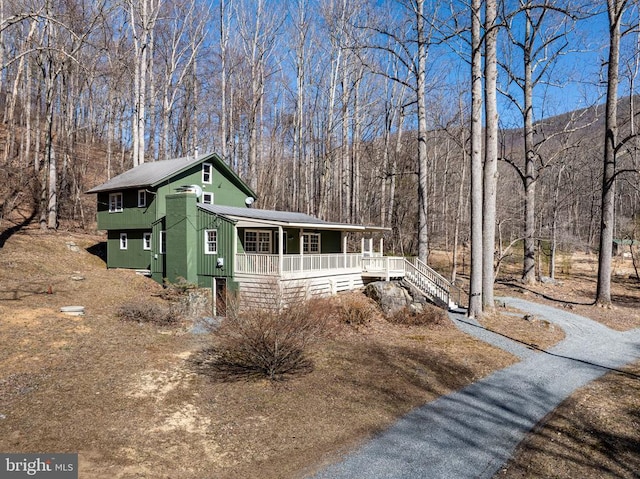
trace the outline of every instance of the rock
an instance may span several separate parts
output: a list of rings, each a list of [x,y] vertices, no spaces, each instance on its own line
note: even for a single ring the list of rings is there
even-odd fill
[[[408,291],[404,288],[400,286],[398,282],[388,281],[377,281],[365,286],[364,294],[375,301],[386,316],[390,316],[407,307],[413,303],[412,298]]]
[[[86,279],[83,276],[75,274],[70,277],[71,280],[76,281],[81,281]]]
[[[540,278],[540,282],[544,284],[548,284],[555,285],[557,284],[557,281],[554,279],[550,277],[545,276],[541,276]]]
[[[66,242],[66,245],[69,250],[73,252],[79,252],[82,250],[77,245],[75,242],[69,241],[70,242]]]

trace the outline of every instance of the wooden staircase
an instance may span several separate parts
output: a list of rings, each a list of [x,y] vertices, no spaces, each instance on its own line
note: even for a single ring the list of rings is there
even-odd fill
[[[458,305],[451,294],[454,287],[448,280],[417,258],[405,259],[405,280],[414,286],[436,305],[449,310],[458,308]]]

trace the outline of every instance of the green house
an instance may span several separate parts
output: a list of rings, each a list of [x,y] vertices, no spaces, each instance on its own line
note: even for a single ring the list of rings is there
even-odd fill
[[[203,156],[144,163],[88,191],[97,195],[97,229],[107,230],[107,267],[135,269],[159,282],[175,282],[182,278],[203,287],[210,287],[223,302],[228,290],[239,292],[242,301],[257,305],[275,300],[285,301],[294,296],[326,295],[360,287],[369,280],[397,278],[419,274],[415,265],[410,267],[404,258],[383,256],[384,245],[380,238],[379,251],[375,251],[371,235],[387,230],[379,227],[327,222],[307,214],[254,208],[257,194],[214,153]],[[360,250],[348,252],[347,236],[354,233],[361,235]]]

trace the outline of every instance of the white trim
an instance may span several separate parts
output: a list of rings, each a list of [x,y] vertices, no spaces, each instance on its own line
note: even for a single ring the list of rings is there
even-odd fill
[[[218,242],[217,233],[217,229],[205,229],[204,232],[204,254],[217,254],[217,248]],[[209,233],[215,233],[215,240],[211,241],[209,237]],[[212,251],[210,248],[211,245],[214,245],[215,247]]]
[[[123,192],[117,192],[115,193],[109,193],[109,213],[123,212]]]
[[[271,230],[251,229],[246,229],[244,232],[244,243],[243,245],[245,253],[272,254],[272,245],[273,239]],[[247,250],[247,233],[255,233],[256,235],[255,243],[255,250]],[[267,250],[262,250],[261,246],[265,244],[269,244]],[[268,235],[268,242],[264,242],[264,237]]]
[[[322,250],[321,245],[321,234],[319,233],[306,232],[302,234],[303,243],[302,241],[302,251],[306,254],[320,254]],[[317,251],[311,251],[311,237],[317,237]],[[308,248],[305,252],[305,245]]]
[[[205,184],[212,184],[213,182],[213,164],[211,163],[203,163],[202,166],[202,183]]]
[[[214,204],[214,193],[207,192],[203,192],[202,195],[202,203],[205,204]]]
[[[127,250],[128,244],[128,242],[127,233],[120,233],[120,241],[119,239],[120,250]]]
[[[146,190],[144,189],[139,189],[137,193],[138,195],[137,205],[140,209],[140,207],[145,207],[147,206],[146,195]]]
[[[151,250],[152,248],[152,232],[143,232],[143,240],[142,238],[143,244],[143,250]]]

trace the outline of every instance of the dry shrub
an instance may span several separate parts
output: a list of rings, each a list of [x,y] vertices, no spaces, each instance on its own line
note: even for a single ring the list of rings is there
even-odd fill
[[[429,304],[424,304],[422,311],[415,311],[408,308],[404,308],[389,316],[387,319],[391,323],[409,326],[417,326],[444,327],[450,325],[449,319],[447,314],[444,310]]]
[[[360,293],[345,294],[341,296],[337,306],[338,310],[338,316],[343,323],[353,326],[363,326],[369,323],[380,313],[376,303],[371,299]]]
[[[272,310],[253,310],[240,312],[225,318],[220,327],[213,332],[214,346],[203,351],[202,358],[197,362],[200,369],[215,378],[223,380],[252,379],[264,378],[275,381],[310,372],[314,367],[309,355],[309,347],[324,336],[325,322],[320,320],[317,316],[309,314],[308,303],[301,303],[279,312]]]
[[[162,326],[169,326],[178,323],[178,316],[170,307],[147,301],[138,301],[123,304],[116,310],[116,315],[123,320],[141,323],[150,323]]]

